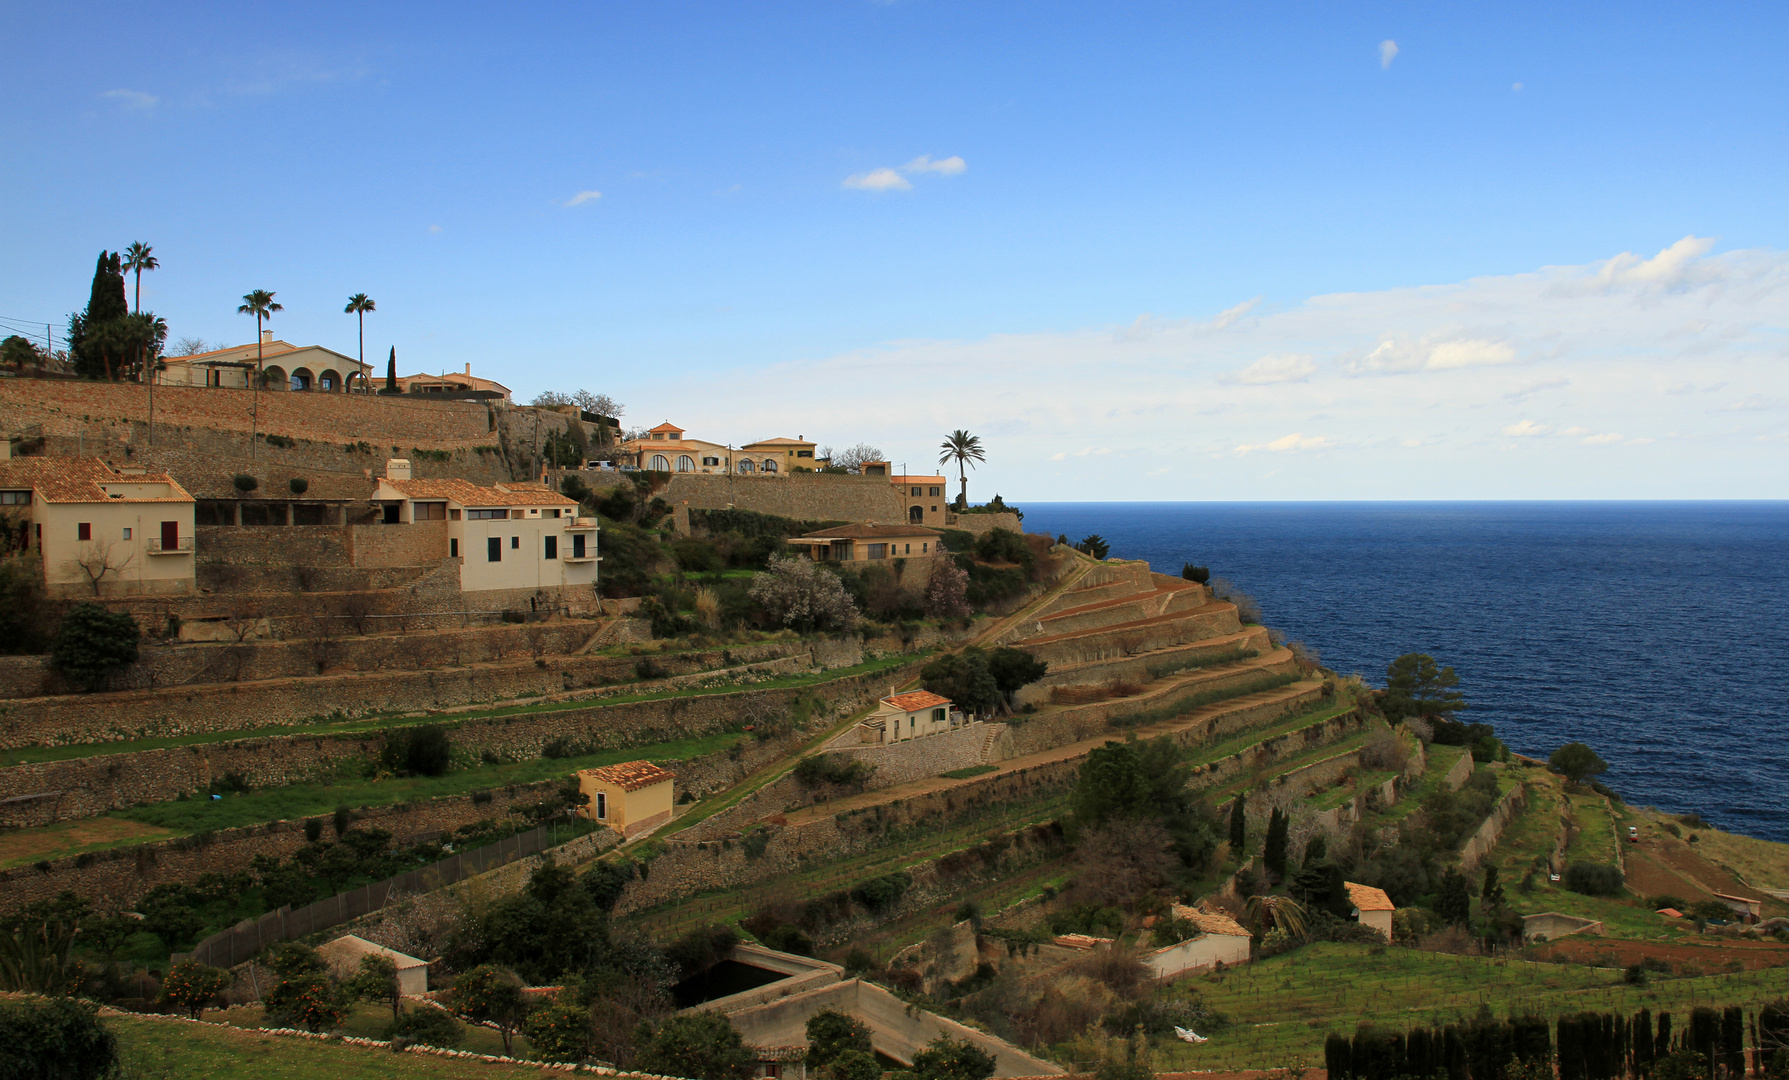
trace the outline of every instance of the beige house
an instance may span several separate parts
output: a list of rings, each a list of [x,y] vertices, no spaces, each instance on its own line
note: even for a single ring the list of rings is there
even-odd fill
[[[365,392],[373,388],[369,381],[373,366],[320,346],[298,346],[272,338],[271,331],[263,331],[263,340],[258,346],[254,343],[182,357],[164,357],[165,370],[157,377],[160,384],[250,389],[258,365],[264,390],[332,393]]]
[[[589,799],[580,811],[584,816],[607,825],[630,839],[669,820],[671,816],[675,774],[647,761],[634,761],[575,772],[580,792]]]
[[[372,497],[384,524],[439,530],[444,556],[459,561],[461,592],[568,590],[592,596],[598,580],[597,519],[576,517],[578,503],[537,483],[501,483],[486,488],[462,479],[411,479],[409,461],[392,458]]]
[[[804,550],[811,560],[850,563],[866,563],[908,558],[927,558],[943,553],[938,531],[920,526],[906,525],[894,526],[862,524],[841,526],[791,538],[786,542]]]
[[[510,399],[511,389],[495,381],[471,375],[471,364],[467,362],[462,373],[446,373],[438,375],[418,374],[400,377],[397,381],[405,393],[427,395],[482,393],[493,394],[506,401]]]
[[[640,469],[660,472],[723,474],[736,471],[740,475],[786,476],[795,468],[813,469],[825,463],[814,458],[815,444],[804,439],[772,438],[733,447],[689,437],[685,429],[666,421],[648,431],[642,438],[626,441],[622,445]]]
[[[907,505],[907,520],[909,524],[940,528],[945,524],[949,501],[946,477],[931,475],[892,475],[890,482],[901,494]]]
[[[921,690],[900,694],[893,694],[879,700],[876,712],[858,725],[859,741],[863,743],[888,744],[948,732],[969,722],[962,712],[953,710],[949,699],[928,691]]]
[[[1349,897],[1355,919],[1360,923],[1379,931],[1389,943],[1392,937],[1395,906],[1384,891],[1374,887],[1344,881],[1344,887]]]
[[[115,469],[98,459],[10,458],[8,442],[0,438],[0,517],[9,535],[5,549],[36,556],[48,594],[59,597],[191,594],[195,590],[194,498],[168,475],[127,468]]]
[[[1189,939],[1157,950],[1142,958],[1158,978],[1173,978],[1185,973],[1213,967],[1219,963],[1231,965],[1249,962],[1251,954],[1251,933],[1229,916],[1176,904],[1171,909],[1171,918],[1191,923],[1199,932]]]

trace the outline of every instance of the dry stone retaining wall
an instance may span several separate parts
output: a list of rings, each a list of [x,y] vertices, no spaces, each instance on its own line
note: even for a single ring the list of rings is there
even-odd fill
[[[1475,871],[1484,859],[1495,847],[1508,824],[1526,804],[1526,785],[1519,784],[1507,792],[1493,808],[1481,825],[1462,847],[1460,863],[1462,872],[1469,875]]]

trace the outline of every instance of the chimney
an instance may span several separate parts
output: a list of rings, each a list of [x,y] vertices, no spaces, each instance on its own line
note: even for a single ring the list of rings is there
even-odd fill
[[[465,369],[464,374],[470,377],[471,371],[471,366],[469,362],[465,363]]]
[[[273,338],[271,329],[263,329],[260,333],[261,345],[272,344]]]
[[[412,479],[411,468],[411,463],[408,459],[398,458],[388,459],[386,470],[386,479],[406,481]]]
[[[11,459],[11,436],[4,433],[0,433],[0,461],[6,461]]]

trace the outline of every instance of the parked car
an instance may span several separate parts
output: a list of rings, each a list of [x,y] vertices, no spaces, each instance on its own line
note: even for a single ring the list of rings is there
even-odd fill
[[[1628,840],[1631,842],[1638,842],[1639,838],[1639,832],[1637,826],[1628,826]]]

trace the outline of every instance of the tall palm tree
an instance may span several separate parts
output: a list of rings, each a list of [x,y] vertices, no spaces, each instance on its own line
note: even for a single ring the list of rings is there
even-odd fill
[[[1302,936],[1306,926],[1304,909],[1288,896],[1258,895],[1248,899],[1246,907],[1248,926],[1256,935],[1263,936],[1272,929],[1278,929],[1293,937]]]
[[[159,266],[159,262],[152,254],[152,247],[141,242],[133,242],[124,253],[122,269],[135,274],[135,297],[134,306],[140,313],[140,289],[141,273],[145,270],[156,270]]]
[[[275,294],[270,291],[257,289],[243,296],[243,304],[238,307],[238,313],[255,316],[257,323],[257,359],[256,372],[253,382],[253,399],[249,461],[253,462],[255,440],[258,435],[258,399],[262,375],[263,349],[261,329],[264,320],[270,321],[272,313],[283,310],[283,306],[273,301]]]
[[[954,460],[959,468],[961,488],[959,503],[964,510],[968,507],[966,492],[966,467],[976,462],[986,461],[979,437],[958,428],[941,445],[942,453],[938,464],[943,465]]]
[[[370,381],[365,374],[364,351],[364,314],[376,310],[374,301],[364,293],[357,293],[349,298],[344,312],[358,315],[359,322],[360,354],[362,385],[363,392],[370,392]]]

